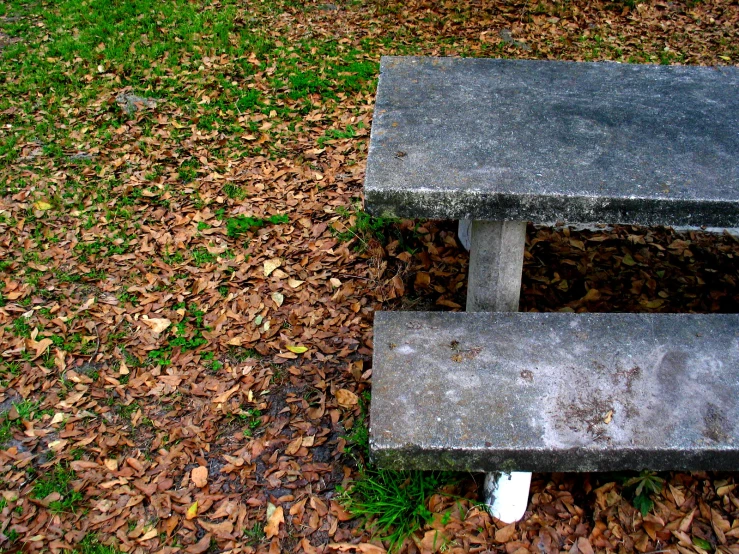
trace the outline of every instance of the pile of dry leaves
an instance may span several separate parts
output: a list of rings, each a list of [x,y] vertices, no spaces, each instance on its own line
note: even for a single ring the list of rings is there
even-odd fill
[[[361,192],[373,101],[372,87],[326,99],[306,87],[310,106],[285,96],[266,111],[234,111],[224,115],[243,129],[238,136],[220,128],[204,129],[199,118],[165,97],[144,102],[113,78],[98,96],[64,98],[58,116],[68,122],[74,148],[57,155],[31,139],[16,145],[17,155],[0,172],[0,549],[103,552],[101,543],[125,552],[384,552],[384,545],[337,502],[337,488],[357,476],[357,461],[344,450],[364,421],[364,398],[371,389],[372,319],[375,309],[455,310],[465,305],[467,258],[451,222],[375,221],[361,211]],[[258,25],[282,44],[332,40],[349,48],[372,44],[371,63],[390,53],[460,54],[572,59],[616,58],[641,62],[726,63],[736,50],[739,7],[734,1],[697,2],[434,2],[317,4],[275,3],[276,9],[239,8],[240,25]],[[404,544],[407,552],[663,552],[739,554],[739,501],[734,474],[671,474],[644,517],[614,475],[535,475],[529,512],[521,523],[502,526],[476,505],[477,484],[472,478],[430,499],[430,524]],[[625,227],[581,231],[531,227],[528,232],[521,310],[736,312],[739,307],[739,242],[730,235]],[[282,93],[272,80],[279,58],[237,60],[209,52],[199,66],[182,65],[181,86],[204,110],[218,95],[215,83],[242,62],[255,67],[248,83],[265,98]],[[2,125],[21,125],[25,99],[6,99]],[[102,140],[86,130],[109,125],[112,117],[122,122]],[[250,155],[234,155],[236,144],[253,148]]]

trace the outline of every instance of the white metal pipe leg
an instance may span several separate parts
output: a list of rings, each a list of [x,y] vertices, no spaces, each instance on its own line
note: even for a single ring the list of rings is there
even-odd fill
[[[460,221],[459,233],[461,241],[470,250],[470,260],[468,276],[468,293],[466,310],[470,312],[489,311],[518,311],[525,244],[526,223],[519,221],[500,222],[490,221]],[[512,523],[522,518],[526,510],[532,474],[528,472],[513,472],[509,473],[490,473],[486,475],[484,489],[485,501],[492,516],[506,523]]]
[[[509,473],[489,473],[485,475],[484,490],[485,503],[492,516],[506,523],[512,523],[521,519],[526,511],[532,476],[531,472],[513,472]]]

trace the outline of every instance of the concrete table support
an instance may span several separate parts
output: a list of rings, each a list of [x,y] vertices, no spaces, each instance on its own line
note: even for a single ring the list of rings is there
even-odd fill
[[[473,221],[471,230],[470,253],[470,261],[468,279],[467,311],[500,312],[518,311],[521,284],[526,228],[526,223],[521,221],[507,221],[503,222],[487,221]]]
[[[468,223],[460,222],[460,232],[469,241],[470,259],[468,275],[468,288],[466,310],[470,312],[509,312],[518,311],[526,233],[526,221],[484,221],[476,220]],[[507,524],[522,519],[526,509],[532,473],[528,472],[498,472],[485,474],[484,497],[491,515]]]

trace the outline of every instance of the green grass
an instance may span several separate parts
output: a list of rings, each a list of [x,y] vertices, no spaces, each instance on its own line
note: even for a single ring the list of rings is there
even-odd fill
[[[265,19],[286,9],[278,0],[272,0],[246,8],[240,0],[223,0],[217,4],[177,0],[142,0],[110,3],[106,0],[61,0],[28,5],[18,0],[12,0],[3,7],[11,15],[31,13],[38,16],[0,23],[4,33],[23,40],[6,46],[0,54],[1,76],[0,111],[13,107],[22,109],[10,132],[0,134],[0,167],[16,161],[20,153],[16,145],[34,141],[41,145],[44,155],[60,162],[78,147],[73,134],[87,125],[86,118],[96,118],[96,125],[87,135],[93,146],[115,142],[115,131],[132,117],[116,104],[97,104],[109,92],[129,86],[135,94],[181,109],[181,118],[205,131],[218,130],[235,137],[211,148],[215,156],[221,148],[232,148],[240,142],[233,139],[245,131],[257,132],[258,126],[238,123],[238,116],[248,112],[277,113],[278,117],[300,123],[300,115],[316,101],[337,103],[342,94],[370,93],[374,88],[380,64],[365,58],[378,47],[374,41],[364,41],[355,45],[340,44],[336,39],[309,38],[282,45],[275,40]],[[267,97],[258,89],[245,84],[253,75],[271,65],[275,68],[268,81],[274,92]],[[182,183],[196,181],[200,162],[194,159],[184,159],[176,170]],[[216,55],[230,59],[223,71],[209,72],[201,78],[198,68]],[[140,124],[146,137],[152,134],[153,122],[148,113],[142,114]],[[220,91],[203,104],[196,92],[211,88]],[[224,191],[229,198],[243,199],[246,194],[234,185]],[[142,190],[132,190],[128,201],[119,201],[118,206],[131,205],[139,200]],[[84,207],[84,190],[69,193]],[[192,133],[188,124],[174,138],[183,138]],[[245,53],[253,54],[261,63],[251,63]],[[189,79],[181,79],[181,71],[193,71]],[[271,138],[290,131],[269,131]],[[66,108],[71,104],[80,110],[74,114]],[[78,163],[81,170],[95,162]],[[273,150],[269,144],[255,150]],[[44,110],[34,109],[34,105],[44,105]]]
[[[86,535],[82,541],[78,543],[73,551],[76,554],[121,554],[121,551],[116,547],[103,544],[95,534],[89,533],[91,534]]]
[[[343,207],[338,207],[335,212],[349,220],[350,224],[342,231],[333,230],[337,238],[343,242],[357,241],[356,250],[363,251],[367,249],[369,241],[374,239],[386,244],[395,238],[402,242],[403,237],[398,226],[400,222],[398,218],[386,217],[376,217],[355,206],[354,213]]]
[[[32,327],[28,324],[28,319],[23,316],[20,316],[14,320],[12,325],[13,329],[13,334],[18,337],[30,338]]]
[[[5,533],[7,537],[10,544],[12,544],[16,542],[20,536],[17,530],[15,529],[9,529],[11,530],[6,530]]]
[[[176,347],[180,347],[183,351],[196,349],[201,346],[206,344],[209,342],[204,338],[203,338],[201,329],[197,328],[193,331],[191,337],[186,322],[181,322],[174,325],[174,338],[169,339],[168,343],[172,348]]]
[[[183,320],[169,328],[166,343],[159,348],[149,352],[147,359],[148,364],[165,366],[170,365],[171,352],[178,347],[183,351],[195,350],[209,343],[204,337],[202,332],[210,329],[204,323],[205,312],[199,308],[196,303],[190,303],[188,307],[184,302],[174,304],[173,309],[187,308]],[[204,359],[210,360],[211,369],[220,369],[221,362],[207,358],[208,354],[212,357],[212,353],[206,353]]]
[[[246,410],[242,410],[237,416],[246,424],[243,430],[244,437],[251,437],[259,426],[260,426],[262,421],[261,419],[262,415],[261,411],[255,408],[251,408]]]
[[[439,492],[440,488],[454,480],[454,475],[442,472],[394,471],[362,468],[357,478],[346,490],[340,491],[340,500],[344,507],[354,516],[365,518],[376,535],[389,543],[389,552],[395,552],[400,548],[406,538],[419,529],[431,519],[432,514],[428,508],[428,501],[431,496]]]
[[[369,391],[365,391],[359,398],[360,415],[355,420],[350,431],[345,436],[347,443],[345,451],[353,455],[356,449],[363,459],[367,459],[369,452],[369,433],[367,419],[370,400],[370,395]]]
[[[37,416],[41,402],[38,401],[25,400],[13,404],[19,416],[19,420],[24,420],[29,421],[33,419],[36,414]]]
[[[71,482],[76,479],[76,475],[74,471],[62,465],[56,465],[52,470],[39,477],[35,484],[32,492],[32,496],[37,499],[43,499],[53,493],[58,493],[61,497],[61,499],[53,501],[48,505],[51,512],[56,514],[61,513],[76,512],[84,498],[81,493],[73,489]]]
[[[452,483],[456,480],[455,474],[446,472],[403,471],[399,472],[380,469],[365,465],[364,461],[369,453],[369,436],[367,419],[370,396],[368,391],[359,397],[360,414],[355,420],[351,429],[345,437],[347,444],[344,452],[358,461],[359,474],[346,490],[340,490],[340,501],[351,514],[367,519],[371,529],[381,538],[389,542],[390,551],[397,551],[407,537],[422,527],[431,517],[431,512],[427,509],[430,496],[439,492],[442,486]]]
[[[12,437],[14,428],[22,428],[22,421],[30,421],[46,412],[39,411],[40,401],[23,400],[12,404],[19,416],[15,421],[11,420],[6,412],[0,413],[0,447],[9,441]]]
[[[227,234],[231,237],[235,237],[250,231],[263,227],[267,224],[281,224],[288,223],[289,219],[287,215],[277,214],[279,215],[273,215],[267,218],[250,217],[242,215],[230,218],[226,222]]]
[[[344,131],[337,129],[328,129],[325,134],[317,139],[317,143],[319,148],[323,148],[327,143],[332,141],[346,139],[351,139],[356,137],[356,130],[350,124]]]
[[[185,260],[184,255],[179,251],[173,252],[175,253],[170,254],[168,248],[165,246],[165,250],[162,256],[162,258],[167,264],[172,265],[178,265],[182,264]],[[203,230],[199,227],[198,228],[199,230]]]
[[[0,448],[12,438],[13,429],[14,427],[13,423],[7,416],[3,414],[0,423]]]
[[[206,248],[202,247],[198,247],[192,251],[193,262],[195,266],[200,267],[212,263],[216,260],[216,256],[208,252]]]
[[[245,541],[247,545],[256,547],[265,539],[266,535],[263,528],[260,524],[255,522],[251,528],[244,528],[243,531]]]
[[[428,501],[431,495],[438,493],[442,486],[452,483],[455,479],[455,474],[446,472],[403,471],[399,472],[380,469],[365,465],[364,461],[369,453],[369,433],[366,419],[370,400],[369,391],[359,397],[360,414],[345,437],[347,441],[346,453],[359,462],[359,474],[346,490],[340,490],[340,501],[352,515],[366,519],[374,533],[384,540],[388,541],[391,552],[400,548],[407,537],[422,527],[431,517],[431,513],[428,509]]]
[[[201,359],[204,363],[213,373],[217,373],[223,366],[223,362],[219,361],[220,360],[215,359],[215,352],[207,352],[201,356]]]
[[[119,405],[117,409],[118,414],[125,420],[130,421],[135,413],[140,407],[138,402],[134,401],[127,405]]]
[[[224,185],[223,190],[224,192],[229,198],[239,200],[243,200],[247,195],[246,193],[240,186],[229,183],[229,184]]]

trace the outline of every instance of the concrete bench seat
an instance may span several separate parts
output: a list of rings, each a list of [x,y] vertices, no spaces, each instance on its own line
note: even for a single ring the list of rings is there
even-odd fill
[[[739,314],[721,315],[667,314],[475,313],[376,312],[375,319],[374,360],[370,445],[375,459],[382,467],[474,471],[516,470],[537,471],[680,470],[736,470],[739,466]]]

